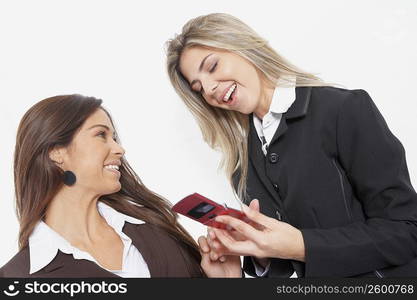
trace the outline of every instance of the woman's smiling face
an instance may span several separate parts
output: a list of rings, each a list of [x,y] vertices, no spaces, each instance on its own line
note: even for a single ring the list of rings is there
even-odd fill
[[[213,106],[228,110],[232,110],[247,114],[254,112],[259,108],[264,97],[264,82],[254,65],[242,57],[232,52],[223,50],[197,46],[186,48],[181,55],[179,65],[180,71],[190,85],[191,89],[196,92],[200,93],[207,103]]]
[[[111,120],[105,112],[101,109],[97,109],[92,115],[88,117],[76,134],[68,147],[53,150],[50,155],[55,162],[59,162],[61,167],[64,171],[69,170],[75,173],[77,180],[75,186],[95,195],[104,195],[114,193],[121,189],[121,185],[119,180],[121,175],[118,169],[121,164],[121,159],[125,152],[123,148],[116,142],[115,133]]]

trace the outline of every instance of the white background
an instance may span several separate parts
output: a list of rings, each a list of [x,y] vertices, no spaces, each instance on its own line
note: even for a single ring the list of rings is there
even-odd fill
[[[13,153],[17,126],[25,111],[38,101],[50,96],[69,93],[79,93],[101,98],[113,116],[129,161],[147,186],[174,203],[189,193],[198,192],[218,201],[237,207],[225,177],[217,168],[220,156],[203,142],[197,125],[170,85],[165,69],[164,42],[178,32],[186,21],[199,15],[215,12],[226,12],[237,16],[268,40],[279,53],[304,70],[315,73],[328,81],[340,83],[347,88],[361,88],[367,90],[385,117],[389,126],[405,147],[412,184],[417,185],[416,98],[415,90],[417,63],[417,1],[330,1],[260,1],[115,1],[30,1],[0,1],[0,124],[1,132],[0,157],[0,219],[2,240],[0,246],[0,266],[7,262],[17,251],[18,226],[14,212],[13,177]],[[182,222],[196,239],[206,229],[195,222],[182,219]]]

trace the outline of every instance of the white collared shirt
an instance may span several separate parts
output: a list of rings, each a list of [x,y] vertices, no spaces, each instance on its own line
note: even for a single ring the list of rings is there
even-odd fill
[[[34,229],[29,239],[30,263],[30,274],[35,273],[49,264],[55,257],[59,250],[64,253],[73,255],[74,259],[85,259],[93,262],[105,270],[90,254],[73,246],[64,238],[52,229],[44,222],[40,221]],[[97,201],[97,207],[99,212],[110,226],[111,226],[120,237],[124,245],[122,266],[121,270],[106,270],[122,277],[150,277],[150,273],[147,264],[138,250],[132,243],[132,241],[122,230],[125,222],[136,224],[143,224],[145,222],[121,213],[100,201]]]
[[[259,138],[261,142],[264,155],[266,155],[266,148],[271,141],[275,133],[279,126],[282,116],[282,114],[286,112],[293,103],[296,97],[295,86],[289,87],[281,87],[279,86],[275,88],[270,106],[268,113],[264,116],[262,120],[258,118],[254,113],[253,116],[253,122]],[[264,137],[266,142],[264,142],[262,137]]]
[[[253,120],[256,131],[262,145],[262,150],[265,156],[267,153],[267,148],[276,132],[279,126],[282,116],[282,114],[287,112],[296,99],[296,95],[295,86],[287,87],[281,87],[279,86],[275,88],[272,99],[269,111],[265,115],[262,120],[258,118],[254,113],[253,116]],[[252,261],[255,267],[255,271],[257,276],[264,277],[269,272],[270,266],[270,261],[265,268],[259,265],[253,257]],[[297,277],[295,271],[290,277]]]

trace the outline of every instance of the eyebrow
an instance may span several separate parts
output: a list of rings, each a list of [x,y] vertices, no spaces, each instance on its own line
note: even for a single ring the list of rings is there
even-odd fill
[[[214,53],[211,53],[207,55],[201,62],[199,67],[199,71],[200,73],[202,69],[207,58],[211,56]],[[191,87],[197,82],[200,80],[193,80],[190,84]]]
[[[111,129],[106,125],[101,124],[97,124],[95,125],[94,125],[88,128],[88,130],[98,127],[102,127],[109,131],[111,131]],[[113,130],[113,134],[115,134],[115,133]]]

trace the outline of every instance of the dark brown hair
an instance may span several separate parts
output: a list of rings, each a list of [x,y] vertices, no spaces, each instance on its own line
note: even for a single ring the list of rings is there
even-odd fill
[[[49,157],[50,150],[56,146],[68,146],[76,133],[88,117],[98,109],[105,110],[113,125],[112,117],[101,105],[103,100],[74,94],[51,97],[38,102],[27,111],[20,122],[17,134],[14,158],[14,176],[17,214],[20,225],[19,238],[19,250],[27,246],[29,237],[37,223],[45,216],[46,210],[50,202],[63,185],[63,171]],[[105,203],[118,211],[159,227],[181,243],[199,263],[201,258],[198,248],[194,240],[178,222],[176,213],[172,211],[170,203],[146,187],[124,158],[122,158],[122,163],[119,170],[121,174],[120,180],[121,190],[113,194],[102,196],[99,200]]]

